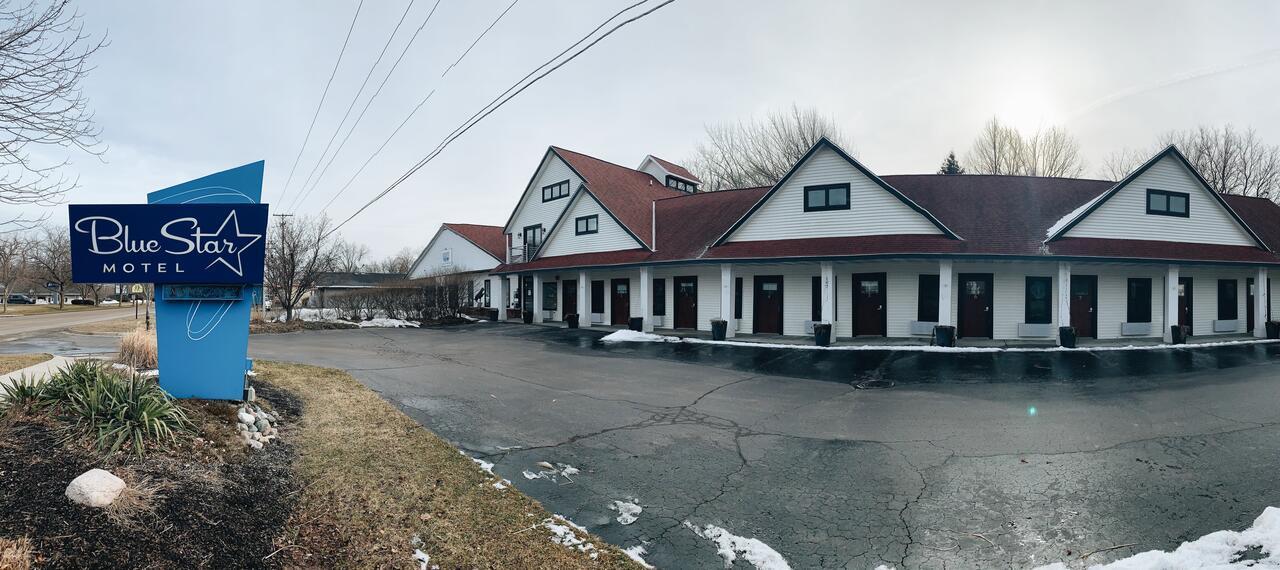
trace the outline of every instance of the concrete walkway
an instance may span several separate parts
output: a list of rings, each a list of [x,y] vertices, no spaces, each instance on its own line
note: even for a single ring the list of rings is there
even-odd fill
[[[0,376],[0,386],[7,386],[23,378],[36,378],[43,380],[52,374],[57,370],[66,366],[75,361],[75,359],[59,356],[55,356],[47,361],[5,374]]]

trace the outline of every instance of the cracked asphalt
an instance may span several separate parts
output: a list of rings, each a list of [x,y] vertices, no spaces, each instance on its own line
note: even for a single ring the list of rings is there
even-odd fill
[[[418,421],[471,454],[496,463],[495,471],[550,508],[622,547],[644,544],[649,562],[665,569],[722,567],[713,545],[684,526],[714,524],[738,535],[757,538],[781,553],[794,568],[873,568],[881,563],[903,568],[1023,568],[1056,561],[1098,563],[1150,549],[1165,549],[1215,530],[1245,528],[1267,505],[1280,505],[1278,436],[1280,384],[1275,363],[1280,344],[1167,351],[977,354],[806,351],[679,344],[603,345],[600,332],[489,324],[437,329],[370,329],[253,336],[250,350],[255,357],[306,362],[345,369]],[[573,465],[580,473],[554,480],[521,476],[541,461]],[[644,510],[633,524],[621,525],[608,505],[632,497]],[[853,385],[868,379],[891,381],[892,388],[861,390]],[[1082,555],[1131,542],[1129,547]]]

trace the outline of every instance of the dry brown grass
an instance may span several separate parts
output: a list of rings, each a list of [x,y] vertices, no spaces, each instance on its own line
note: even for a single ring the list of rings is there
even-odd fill
[[[129,365],[138,370],[156,369],[158,365],[157,342],[155,331],[135,330],[124,335],[121,340],[121,346],[118,358],[119,362]]]
[[[68,329],[71,332],[82,334],[122,334],[131,332],[144,328],[145,320],[142,318],[135,319],[131,314],[130,316],[122,318],[83,324],[73,326]],[[154,316],[151,326],[155,327]]]
[[[551,516],[540,504],[511,487],[501,491],[492,485],[497,480],[443,440],[425,429],[343,371],[295,364],[258,362],[258,379],[291,391],[303,401],[305,411],[296,438],[299,456],[296,466],[304,484],[299,506],[281,539],[279,554],[288,566],[384,568],[409,566],[414,536],[421,537],[421,548],[442,568],[637,568],[622,552],[593,536],[581,535],[598,549],[598,559],[550,541],[551,533],[538,522]]]
[[[144,517],[153,516],[158,505],[165,497],[165,493],[174,487],[174,483],[170,481],[159,481],[145,475],[139,474],[132,470],[124,469],[114,473],[126,482],[127,486],[113,502],[103,509],[108,518],[115,523],[128,528],[135,528],[142,522]]]
[[[29,570],[34,567],[33,561],[35,554],[30,538],[23,537],[15,539],[0,538],[0,570]]]
[[[61,309],[55,304],[19,305],[8,305],[3,314],[19,316],[78,311],[107,310],[117,310],[121,307],[117,305],[98,306],[96,305],[72,305],[68,303]],[[128,307],[132,310],[132,305],[123,305]]]
[[[5,374],[47,361],[53,357],[48,354],[39,353],[35,354],[22,354],[0,355],[0,374]]]

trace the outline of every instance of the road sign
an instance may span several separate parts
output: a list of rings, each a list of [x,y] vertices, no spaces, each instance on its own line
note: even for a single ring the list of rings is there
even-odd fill
[[[98,205],[69,205],[73,271],[73,280],[80,283],[95,283],[143,280],[155,283],[262,283],[267,223],[267,204],[212,204]]]
[[[143,284],[135,284],[131,286],[130,291],[133,294],[142,294],[145,290]]]
[[[45,284],[45,288],[49,290],[57,290],[61,288],[61,285],[57,283],[51,282],[46,282]]]

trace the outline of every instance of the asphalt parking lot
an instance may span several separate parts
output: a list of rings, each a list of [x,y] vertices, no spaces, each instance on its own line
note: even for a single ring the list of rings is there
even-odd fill
[[[696,345],[602,344],[597,332],[492,324],[442,329],[353,330],[253,336],[251,351],[256,357],[300,361],[346,369],[423,424],[473,455],[495,462],[497,472],[549,507],[621,546],[644,545],[648,561],[664,568],[706,568],[721,565],[714,545],[688,528],[713,524],[739,536],[757,538],[783,555],[792,567],[856,568],[1029,567],[1123,544],[1137,545],[1090,555],[1091,564],[1154,548],[1165,549],[1215,530],[1244,528],[1268,505],[1280,505],[1278,434],[1280,383],[1273,363],[1280,346],[1271,344],[1165,351],[974,354],[805,351]],[[541,461],[574,466],[578,474],[534,477]],[[621,525],[614,501],[636,503],[643,509],[634,522]],[[854,385],[870,379],[890,388],[859,389]]]

